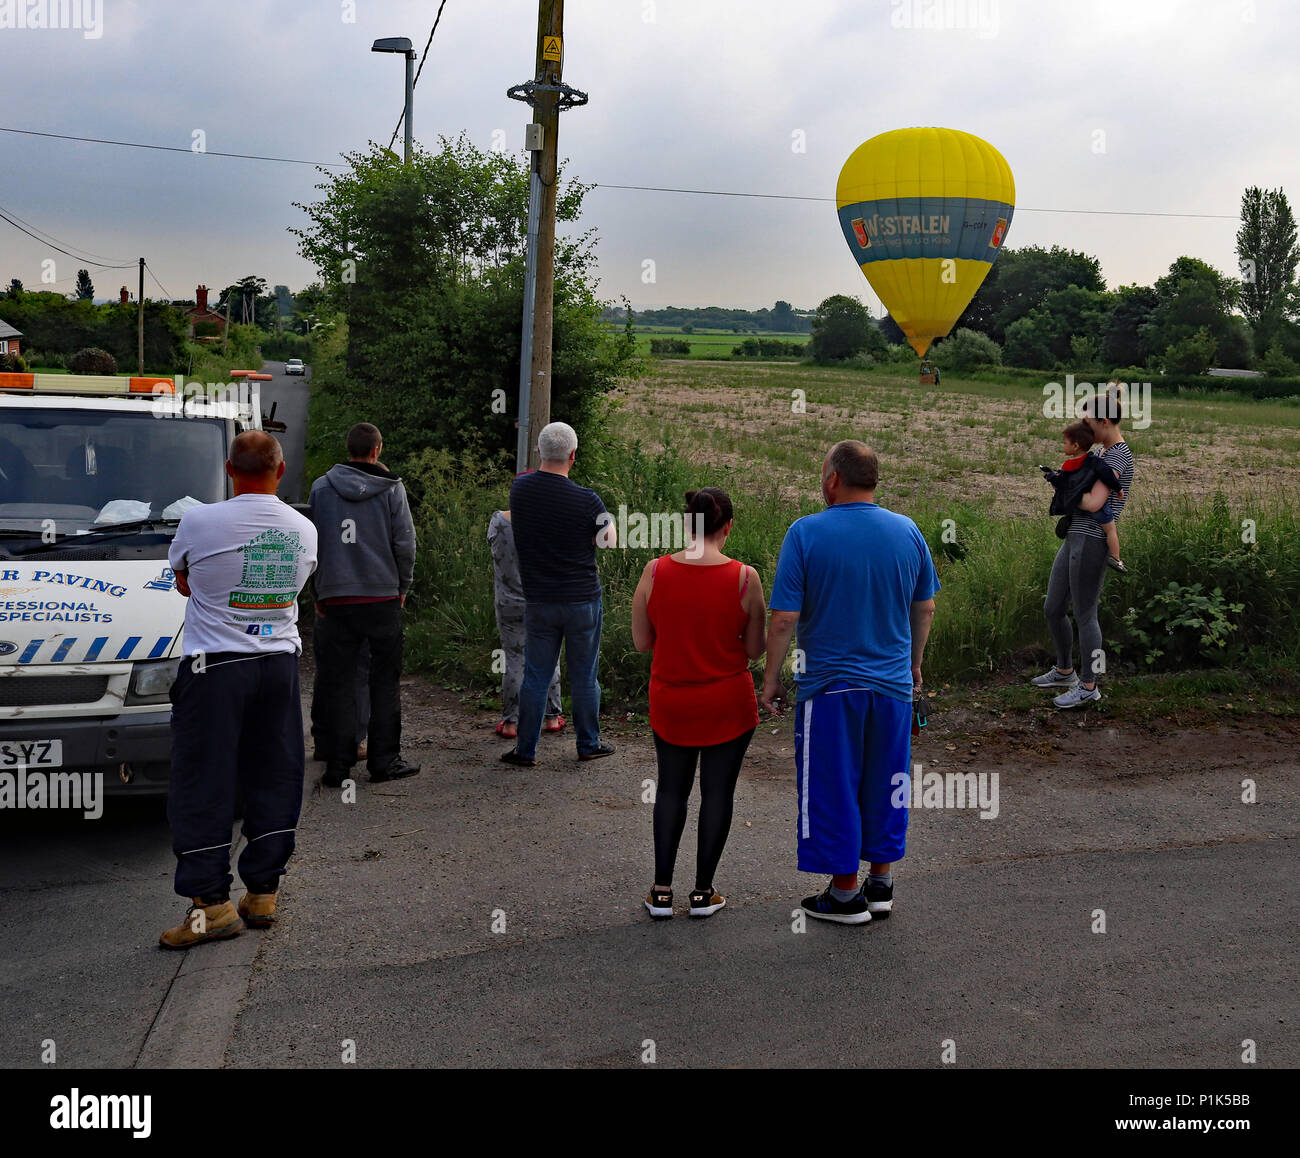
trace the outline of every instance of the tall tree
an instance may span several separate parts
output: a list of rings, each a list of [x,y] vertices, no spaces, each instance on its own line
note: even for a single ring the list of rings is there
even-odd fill
[[[791,331],[796,324],[796,320],[792,305],[788,301],[778,300],[771,312],[769,323],[773,330],[786,332]]]
[[[1043,304],[1050,294],[1073,286],[1101,293],[1105,288],[1098,258],[1054,245],[1050,250],[1035,246],[1002,251],[954,328],[970,328],[986,334],[999,343],[1005,339],[1007,327]]]
[[[78,271],[76,285],[74,293],[76,300],[93,301],[94,295],[94,287],[88,270],[82,269]]]
[[[1143,366],[1150,355],[1156,352],[1145,345],[1140,336],[1140,329],[1149,319],[1158,302],[1156,291],[1151,287],[1135,285],[1121,287],[1117,292],[1115,304],[1108,317],[1102,336],[1102,352],[1106,361],[1113,367],[1130,367]]]
[[[1284,192],[1280,189],[1266,191],[1253,185],[1243,193],[1241,208],[1241,225],[1237,234],[1237,249],[1242,276],[1241,307],[1247,318],[1256,325],[1267,316],[1281,312],[1289,288],[1293,285],[1297,265],[1300,261],[1296,221]]]
[[[874,326],[866,309],[857,299],[838,294],[826,298],[818,307],[812,327],[812,336],[809,348],[812,358],[818,362],[839,361],[864,351],[883,351],[886,343],[878,328]]]
[[[416,146],[410,164],[398,164],[379,146],[343,155],[348,168],[331,172],[318,187],[320,199],[302,206],[310,224],[295,230],[301,253],[316,266],[329,305],[340,310],[347,324],[346,370],[331,387],[342,402],[381,427],[394,448],[389,466],[399,465],[424,449],[514,451],[521,324],[524,293],[529,171],[521,156],[481,150],[463,137],[439,140],[435,150]],[[575,427],[582,441],[604,412],[604,397],[633,351],[599,322],[604,303],[596,297],[592,231],[576,229],[557,240],[552,413]],[[557,190],[557,222],[577,223],[588,186],[563,178]],[[297,295],[299,310],[309,292]]]

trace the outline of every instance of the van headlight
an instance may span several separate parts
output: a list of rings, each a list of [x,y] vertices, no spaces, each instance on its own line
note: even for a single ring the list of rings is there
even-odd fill
[[[129,705],[135,704],[168,702],[170,690],[177,676],[181,658],[134,663],[125,703]]]

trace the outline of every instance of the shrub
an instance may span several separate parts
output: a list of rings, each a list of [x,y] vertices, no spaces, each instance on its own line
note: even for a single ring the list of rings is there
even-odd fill
[[[1274,341],[1260,360],[1258,368],[1270,377],[1281,378],[1295,377],[1300,374],[1300,365],[1286,354],[1279,342]]]
[[[1196,333],[1171,345],[1166,349],[1164,357],[1166,370],[1176,373],[1196,375],[1204,374],[1214,360],[1217,349],[1217,342],[1206,327],[1201,327]]]
[[[797,342],[765,338],[749,338],[733,349],[732,356],[739,358],[779,358],[800,357],[804,353],[805,345]]]
[[[79,350],[67,360],[67,369],[74,374],[91,375],[115,375],[117,371],[117,363],[113,356],[105,350],[94,347],[87,347]]]
[[[29,369],[29,365],[26,359],[20,354],[7,354],[0,354],[0,372],[13,372],[26,373]]]
[[[1122,618],[1145,665],[1154,665],[1163,658],[1168,666],[1181,667],[1201,662],[1220,662],[1224,657],[1230,633],[1239,629],[1231,617],[1240,615],[1245,606],[1240,602],[1229,603],[1218,586],[1205,595],[1199,582],[1187,586],[1171,581],[1166,588],[1154,595],[1142,608],[1130,607]]]
[[[674,338],[652,338],[650,345],[651,354],[661,356],[690,356],[691,347],[688,341]]]
[[[1001,363],[1002,351],[996,342],[982,333],[963,327],[936,344],[931,355],[932,359],[943,370],[961,371],[984,365],[997,365]]]
[[[1075,334],[1070,339],[1071,360],[1079,366],[1087,368],[1097,366],[1101,360],[1101,346],[1098,339],[1089,335]]]

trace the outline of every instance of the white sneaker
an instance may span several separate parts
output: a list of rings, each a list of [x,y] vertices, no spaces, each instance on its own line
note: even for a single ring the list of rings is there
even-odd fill
[[[1046,672],[1031,679],[1031,685],[1042,688],[1052,688],[1056,687],[1071,688],[1078,684],[1078,677],[1075,671],[1068,673],[1062,673],[1054,665]]]
[[[1054,698],[1053,702],[1058,709],[1069,709],[1078,707],[1089,702],[1100,701],[1102,697],[1099,688],[1095,686],[1091,689],[1087,689],[1081,684],[1077,684],[1061,695]]]

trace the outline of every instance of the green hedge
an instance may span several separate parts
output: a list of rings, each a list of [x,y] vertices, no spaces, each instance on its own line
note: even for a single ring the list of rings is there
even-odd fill
[[[1219,495],[1205,502],[1176,504],[1129,515],[1120,530],[1129,576],[1108,575],[1100,608],[1110,677],[1138,672],[1228,668],[1263,675],[1295,669],[1300,658],[1300,560],[1292,546],[1300,535],[1300,515],[1280,500],[1231,503]],[[895,507],[915,520],[930,543],[943,586],[925,663],[926,682],[961,681],[998,671],[1023,673],[1029,663],[1047,662],[1049,639],[1041,608],[1057,541],[1052,520],[998,517],[974,503],[918,506],[901,503]],[[413,492],[425,497],[413,509],[422,550],[412,597],[407,662],[455,684],[492,689],[492,652],[498,645],[492,605],[492,563],[485,536],[490,513],[506,503],[512,473],[476,461],[426,453],[407,476]],[[717,484],[732,493],[737,517],[726,552],[757,567],[769,592],[781,543],[790,522],[817,507],[783,498],[778,492],[744,493],[724,465],[693,469],[670,447],[660,452],[608,443],[580,453],[574,480],[595,488],[615,517],[620,503],[640,512],[680,510],[686,488]],[[598,554],[606,606],[600,678],[608,700],[637,707],[645,701],[650,657],[634,650],[629,609],[641,568],[659,550],[620,549]]]
[[[268,360],[285,361],[294,358],[299,358],[308,363],[312,356],[312,342],[308,336],[287,332],[278,332],[262,338],[259,344],[263,357]]]

